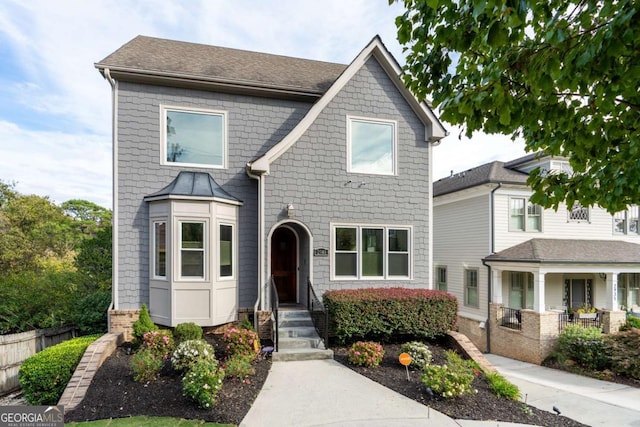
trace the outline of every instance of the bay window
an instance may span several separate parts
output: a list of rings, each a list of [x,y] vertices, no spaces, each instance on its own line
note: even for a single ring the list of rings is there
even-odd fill
[[[180,223],[180,276],[183,278],[187,277],[192,278],[196,277],[201,278],[205,277],[205,222],[190,222],[184,221]]]

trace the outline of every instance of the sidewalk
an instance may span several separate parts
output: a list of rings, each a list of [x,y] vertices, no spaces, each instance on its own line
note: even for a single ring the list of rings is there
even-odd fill
[[[557,407],[561,412],[565,416],[590,426],[640,426],[640,389],[581,376],[528,363],[518,361],[491,354],[484,355],[494,367],[510,381],[519,387],[524,399],[526,394],[527,403],[542,410],[553,412],[553,406]]]

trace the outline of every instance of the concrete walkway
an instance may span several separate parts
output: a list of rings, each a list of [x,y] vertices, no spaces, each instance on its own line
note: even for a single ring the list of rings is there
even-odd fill
[[[484,355],[494,367],[510,381],[519,387],[522,394],[530,405],[553,413],[553,406],[557,407],[561,412],[565,416],[590,426],[629,426],[640,427],[640,389],[581,376],[510,359],[495,355],[489,354]]]

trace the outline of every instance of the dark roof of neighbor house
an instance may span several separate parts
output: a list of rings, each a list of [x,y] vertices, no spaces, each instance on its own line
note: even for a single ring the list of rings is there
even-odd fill
[[[213,198],[231,201],[237,203],[241,203],[241,201],[224,190],[217,183],[210,174],[203,172],[195,172],[181,171],[175,179],[168,185],[159,191],[155,193],[145,196],[145,200],[159,200],[169,198],[172,196],[180,196],[204,198]]]
[[[623,241],[565,239],[547,239],[535,238],[486,257],[484,261],[515,262],[558,263],[617,264],[640,264],[640,245]]]
[[[115,77],[135,80],[154,76],[172,79],[189,80],[244,87],[297,92],[317,96],[324,93],[345,69],[347,65],[270,54],[171,40],[149,37],[139,35],[94,65],[104,74],[105,68]]]
[[[449,177],[438,180],[433,183],[433,196],[436,197],[484,184],[490,183],[517,184],[525,185],[529,174],[508,167],[503,161],[493,161],[457,174],[453,174]]]

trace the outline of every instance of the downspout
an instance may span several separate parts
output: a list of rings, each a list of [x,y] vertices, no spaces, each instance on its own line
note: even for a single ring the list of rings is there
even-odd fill
[[[264,247],[264,179],[263,175],[253,173],[251,170],[251,165],[247,163],[246,168],[247,176],[258,181],[258,263],[259,261],[258,270],[258,295],[254,307],[254,326],[255,330],[259,330],[258,317],[257,313],[260,307],[263,307],[263,292],[262,292],[265,268],[263,255]]]
[[[119,295],[118,264],[118,222],[119,218],[118,209],[118,193],[117,189],[118,177],[117,159],[118,157],[118,130],[117,126],[118,108],[118,82],[112,78],[108,68],[104,68],[104,76],[112,88],[112,183],[112,300],[108,311],[120,309],[118,301]],[[108,329],[111,333],[111,320],[109,315]]]
[[[490,265],[486,264],[486,262],[483,258],[482,263],[488,268],[488,289],[487,314],[488,312],[487,320],[485,324],[486,330],[486,341],[487,353],[491,353],[491,326],[490,307],[493,295],[492,286],[492,270]],[[496,191],[502,187],[502,183],[500,181],[497,186],[491,190],[490,197],[490,254],[495,253],[495,230],[494,232],[495,207],[494,196]]]

